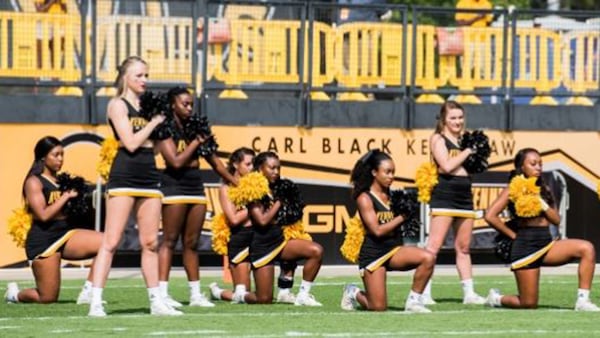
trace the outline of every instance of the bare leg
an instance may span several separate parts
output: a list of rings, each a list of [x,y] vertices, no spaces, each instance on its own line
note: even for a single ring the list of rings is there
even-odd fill
[[[36,288],[25,289],[20,291],[18,295],[18,301],[26,303],[52,303],[58,300],[60,289],[60,277],[61,279],[60,268],[61,256],[59,252],[49,257],[40,259],[35,259],[32,264],[32,270],[35,278]]]

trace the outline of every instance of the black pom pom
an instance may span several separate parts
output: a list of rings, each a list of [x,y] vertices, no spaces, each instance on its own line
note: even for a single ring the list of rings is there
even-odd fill
[[[475,149],[475,153],[471,154],[463,163],[463,166],[467,172],[473,174],[485,172],[489,166],[488,161],[491,152],[491,148],[489,144],[489,138],[484,134],[482,130],[476,130],[470,133],[465,131],[461,139],[460,145],[463,150],[468,148]]]
[[[390,192],[391,206],[393,212],[395,216],[402,215],[404,220],[400,227],[400,231],[403,237],[417,237],[420,232],[421,224],[419,215],[420,209],[420,204],[417,199],[417,192],[413,189],[408,189],[404,190],[393,190]]]
[[[273,199],[281,201],[282,205],[278,211],[275,219],[275,223],[280,226],[291,225],[302,219],[303,215],[303,211],[305,204],[299,190],[298,186],[293,181],[286,179],[280,179],[270,185],[273,195]]]
[[[90,210],[90,205],[88,202],[88,198],[90,193],[90,189],[83,178],[79,176],[72,176],[67,173],[62,173],[57,176],[57,182],[59,186],[59,190],[62,192],[74,190],[79,194],[75,197],[69,199],[63,208],[63,213],[68,217],[77,217],[86,215]]]
[[[197,114],[193,114],[185,121],[183,129],[184,136],[186,140],[190,141],[199,136],[206,140],[197,148],[196,156],[206,157],[209,156],[217,152],[218,148],[218,144],[215,139],[208,120],[206,116],[201,116]]]
[[[168,126],[169,122],[172,118],[172,114],[168,114],[169,110],[168,96],[164,93],[155,93],[151,91],[145,91],[140,98],[140,116],[149,121],[156,115],[165,114],[167,119],[154,129],[150,137],[153,140],[164,140],[172,135],[171,131]]]
[[[502,233],[498,233],[494,238],[495,244],[494,253],[502,262],[507,263],[511,263],[510,256],[511,250],[512,248],[513,240]],[[518,228],[515,220],[511,220],[505,224],[514,231]]]

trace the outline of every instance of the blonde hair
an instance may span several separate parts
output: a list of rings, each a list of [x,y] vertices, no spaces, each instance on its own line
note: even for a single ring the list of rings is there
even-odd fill
[[[445,124],[445,120],[450,109],[460,109],[463,113],[464,115],[464,109],[462,105],[455,101],[450,100],[443,103],[440,109],[440,113],[436,117],[437,121],[435,129],[435,133],[440,133],[443,131]]]
[[[121,96],[125,91],[125,87],[124,76],[126,75],[127,71],[134,63],[138,62],[148,65],[141,57],[137,56],[129,56],[122,62],[120,66],[117,67],[117,71],[118,73],[114,84],[117,89],[117,96]]]

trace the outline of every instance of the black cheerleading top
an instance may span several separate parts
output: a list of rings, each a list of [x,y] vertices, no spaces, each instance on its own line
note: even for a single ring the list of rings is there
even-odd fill
[[[182,130],[176,125],[174,121],[172,121],[173,126],[171,129],[171,137],[176,147],[176,153],[179,154],[183,152],[189,145],[191,141],[186,140]],[[195,160],[193,155],[188,162],[189,164]],[[169,169],[173,170],[167,162],[166,165]],[[187,167],[183,165],[182,169],[187,169]],[[199,168],[199,162],[197,167]]]
[[[458,155],[460,153],[461,149],[459,146],[454,143],[448,138],[445,135],[441,134],[440,135],[444,138],[446,149],[447,147],[448,151],[450,157],[454,157]]]
[[[140,112],[135,109],[131,103],[124,98],[121,98],[127,107],[128,113],[128,118],[131,125],[133,133],[138,132],[146,126],[148,122],[145,118],[141,117]],[[117,141],[121,140],[120,139],[116,131],[112,122],[109,117],[108,121],[114,136]]]
[[[52,204],[61,197],[62,193],[59,189],[58,185],[48,178],[41,174],[35,176],[42,182],[42,192],[47,205],[51,205]]]
[[[373,243],[389,249],[402,244],[402,237],[398,227],[386,235],[378,237],[369,232],[367,227],[365,227],[367,231],[366,234],[366,238]],[[372,201],[379,225],[381,225],[390,222],[395,216],[389,205],[380,200],[379,198],[369,191],[368,195]]]

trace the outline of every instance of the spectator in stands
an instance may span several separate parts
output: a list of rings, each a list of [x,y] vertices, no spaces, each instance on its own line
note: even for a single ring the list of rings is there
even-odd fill
[[[158,142],[158,148],[166,164],[166,168],[163,172],[161,190],[164,196],[162,200],[162,211],[163,239],[159,249],[159,284],[162,296],[170,306],[177,308],[183,306],[168,294],[168,283],[174,249],[180,237],[183,245],[183,263],[188,279],[190,293],[189,306],[210,307],[214,306],[201,292],[199,269],[198,243],[204,223],[206,212],[206,199],[200,167],[199,156],[203,157],[218,174],[227,182],[237,182],[236,178],[228,171],[215,152],[208,154],[199,152],[199,146],[214,135],[198,135],[191,140],[186,137],[184,130],[185,124],[192,115],[193,107],[193,97],[185,87],[173,87],[167,94],[170,111],[170,137]]]
[[[37,12],[51,14],[68,14],[66,0],[35,0],[35,7]],[[54,49],[57,43],[60,43],[60,54],[61,58],[64,57],[64,48],[65,44],[64,31],[55,32],[54,23],[50,23],[49,28],[48,44],[50,57],[50,63],[52,68],[56,67],[54,57],[55,53]],[[47,25],[38,22],[37,31],[37,58],[38,68],[42,68],[43,62],[42,58],[43,42],[43,26]],[[56,32],[59,36],[55,36]]]
[[[63,146],[57,138],[50,136],[45,136],[37,142],[34,151],[34,161],[24,182],[23,189],[23,197],[33,220],[25,242],[25,246],[27,257],[31,262],[31,267],[35,280],[36,287],[19,291],[17,283],[8,283],[7,291],[5,297],[7,302],[15,303],[19,302],[28,303],[52,303],[57,301],[60,293],[61,273],[61,259],[76,260],[88,259],[97,255],[102,238],[102,234],[92,230],[74,228],[64,211],[65,206],[70,199],[77,197],[78,192],[74,190],[60,192],[57,180],[57,172],[62,168],[64,157]],[[78,298],[77,304],[89,303],[91,296],[91,279],[95,264],[92,263],[88,277]]]
[[[455,15],[455,19],[458,26],[483,27],[487,27],[491,22],[493,18],[493,15],[489,13],[484,13],[462,12],[460,10],[468,9],[481,10],[492,10],[492,4],[487,0],[459,0],[456,5],[456,9],[458,10]]]
[[[104,235],[93,276],[92,299],[88,316],[99,317],[107,316],[102,301],[102,294],[109,272],[113,257],[117,249],[128,220],[133,210],[139,232],[141,248],[141,267],[147,288],[150,304],[151,315],[182,315],[165,302],[160,293],[158,279],[158,230],[161,214],[160,174],[156,168],[154,154],[154,142],[150,137],[155,128],[164,121],[165,116],[161,114],[154,115],[149,121],[140,112],[140,97],[146,89],[148,70],[146,62],[137,56],[130,56],[123,61],[119,67],[116,81],[117,95],[109,101],[107,109],[108,122],[119,145],[118,151],[113,161],[107,184],[106,218]]]
[[[524,210],[525,203],[519,203],[519,198],[532,199],[527,195],[520,196],[511,191],[510,186],[504,189],[487,210],[485,216],[486,221],[498,231],[513,240],[510,253],[511,269],[515,275],[518,291],[518,295],[501,295],[497,289],[491,289],[488,295],[487,304],[494,307],[501,307],[529,309],[538,308],[540,266],[560,266],[579,259],[578,275],[579,285],[574,311],[600,311],[599,307],[592,303],[589,296],[594,274],[596,259],[594,245],[588,241],[579,239],[569,239],[557,240],[552,237],[549,230],[550,224],[560,224],[560,218],[554,196],[549,187],[542,178],[542,159],[539,152],[532,148],[526,148],[519,151],[514,158],[514,169],[511,173],[509,181],[513,185],[513,178],[536,178],[535,185],[540,191],[538,195],[533,196],[539,203],[537,210]],[[507,207],[516,227],[511,229],[499,216]],[[527,203],[528,207],[535,204]]]
[[[430,229],[426,249],[435,255],[437,255],[443,244],[448,231],[452,228],[454,232],[454,246],[456,253],[456,264],[463,290],[463,304],[483,304],[486,300],[474,291],[470,250],[470,246],[475,215],[473,208],[473,198],[471,190],[471,178],[463,166],[463,162],[475,151],[469,148],[461,150],[459,142],[465,127],[465,113],[463,107],[455,101],[446,101],[441,107],[434,134],[430,138],[430,152],[438,169],[438,182],[432,190],[430,203],[431,212]],[[425,304],[436,304],[431,297],[431,281],[424,292]]]
[[[351,179],[353,187],[352,196],[356,201],[360,222],[357,226],[361,227],[364,234],[358,253],[358,260],[359,270],[366,290],[362,291],[357,286],[350,284],[345,286],[340,306],[344,310],[353,310],[360,307],[372,311],[385,311],[387,307],[387,300],[386,281],[387,271],[404,271],[415,269],[411,289],[405,303],[405,312],[428,313],[432,311],[425,307],[422,301],[422,293],[433,271],[435,263],[435,255],[423,249],[413,246],[404,246],[400,227],[405,220],[404,216],[400,215],[395,216],[391,209],[390,187],[394,179],[395,166],[390,156],[376,148],[368,152],[357,161],[351,173]]]

